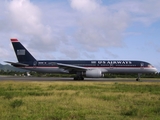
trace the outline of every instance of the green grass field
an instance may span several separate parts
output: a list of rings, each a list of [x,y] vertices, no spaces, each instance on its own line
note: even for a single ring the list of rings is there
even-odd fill
[[[0,120],[160,120],[160,83],[146,83],[142,82],[128,83],[120,83],[98,82],[21,82],[7,81],[5,82],[0,82]]]

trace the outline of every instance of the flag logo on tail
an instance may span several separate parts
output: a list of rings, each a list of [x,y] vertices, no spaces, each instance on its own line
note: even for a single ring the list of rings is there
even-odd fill
[[[25,55],[25,50],[23,49],[19,49],[21,50],[17,50],[17,55]]]

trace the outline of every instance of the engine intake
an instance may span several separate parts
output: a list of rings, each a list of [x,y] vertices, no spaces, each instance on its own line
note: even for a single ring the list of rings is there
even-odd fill
[[[86,77],[91,78],[99,78],[104,76],[102,72],[100,70],[96,69],[92,70],[87,70],[86,73]]]

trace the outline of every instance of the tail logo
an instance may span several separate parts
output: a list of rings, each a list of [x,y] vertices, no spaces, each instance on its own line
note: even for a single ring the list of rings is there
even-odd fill
[[[17,55],[25,55],[25,50],[23,49],[19,49],[21,50],[17,50]]]

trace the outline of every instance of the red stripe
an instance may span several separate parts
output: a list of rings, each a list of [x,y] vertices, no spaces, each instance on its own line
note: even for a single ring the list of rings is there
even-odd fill
[[[18,42],[18,40],[16,39],[11,39],[11,42]]]
[[[95,67],[91,66],[91,67],[88,66],[83,68],[107,68],[105,69],[114,68],[112,69],[121,68],[151,68],[149,67],[115,67],[101,66],[93,66]],[[60,68],[57,66],[30,66],[28,67],[22,67],[23,68]],[[20,68],[21,68],[21,67],[20,67]]]

